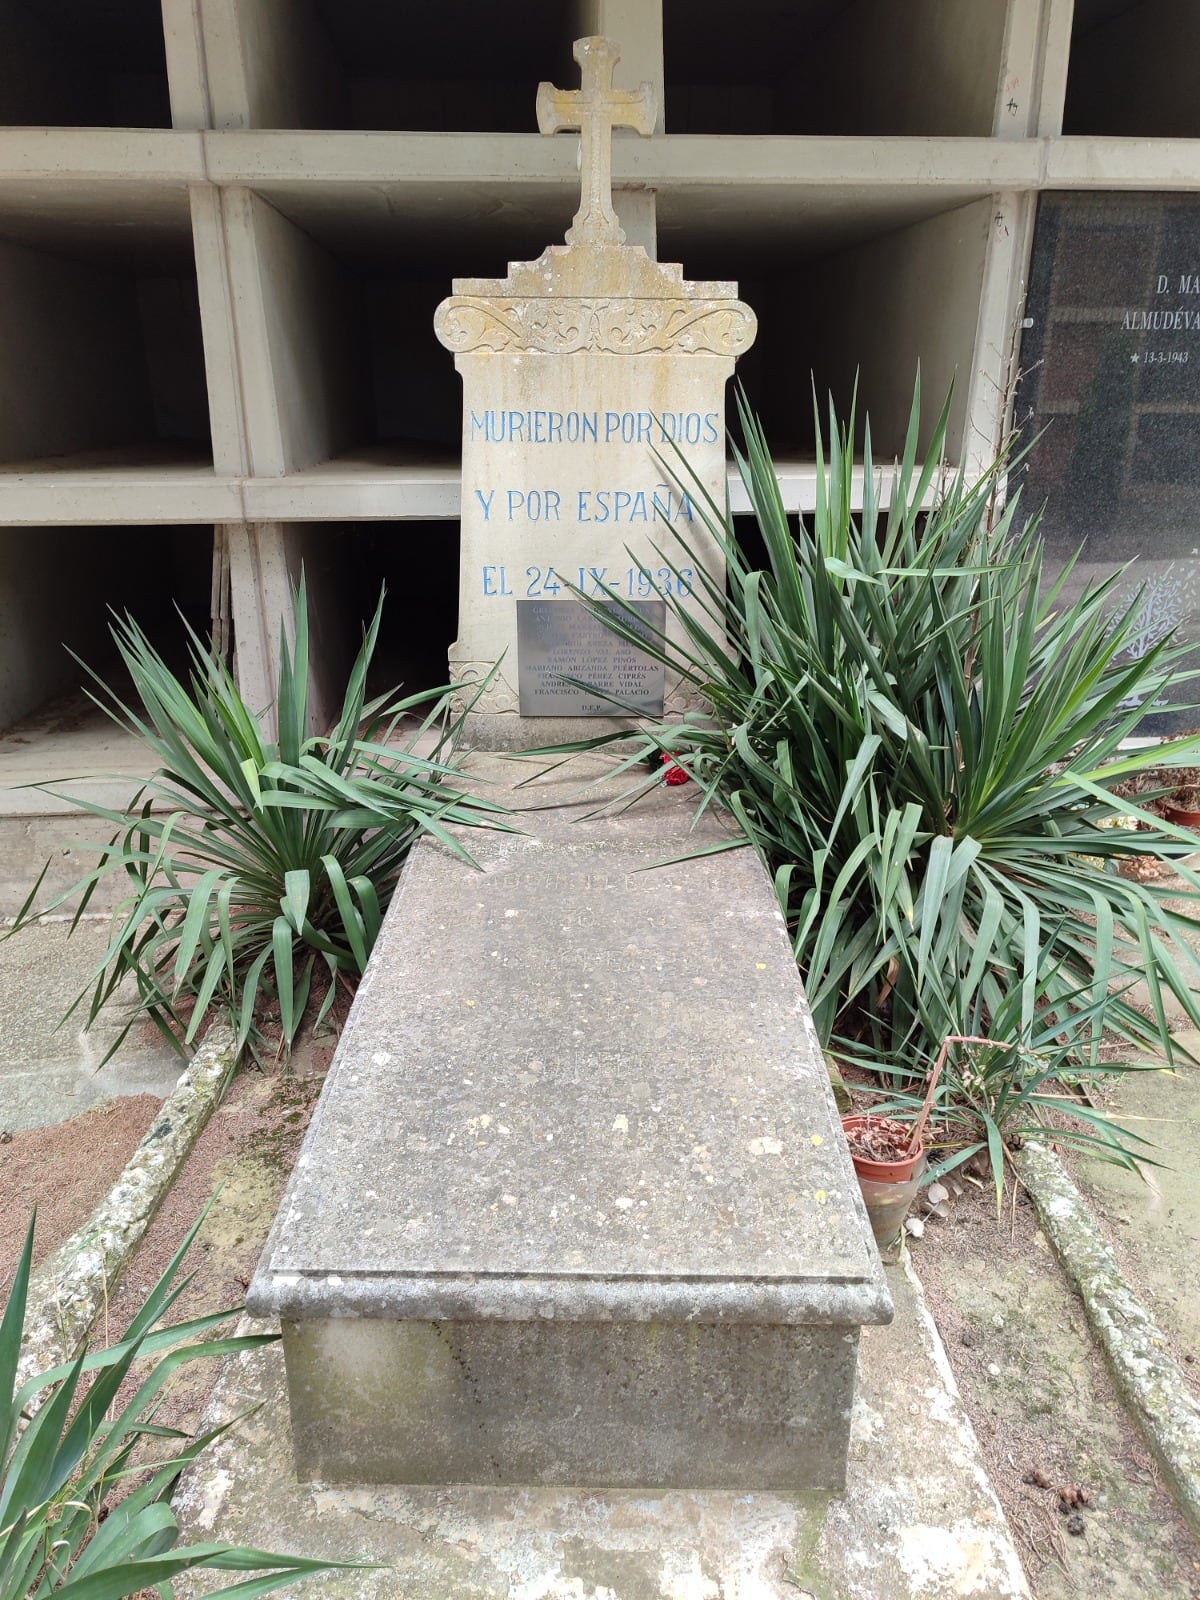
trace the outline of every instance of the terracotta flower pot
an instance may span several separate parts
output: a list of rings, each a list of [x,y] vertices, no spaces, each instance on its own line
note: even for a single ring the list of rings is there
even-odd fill
[[[978,1036],[950,1035],[944,1038],[928,1082],[919,1114],[911,1125],[879,1115],[859,1114],[844,1116],[841,1120],[873,1233],[883,1259],[889,1261],[897,1258],[902,1240],[904,1220],[927,1167],[924,1136],[951,1044],[988,1044],[992,1041]],[[862,1137],[872,1123],[885,1136],[876,1140],[874,1153],[870,1141]],[[895,1159],[887,1159],[888,1149],[897,1152]],[[868,1147],[856,1154],[855,1144]]]
[[[874,1117],[869,1114],[855,1114],[842,1117],[842,1124],[851,1152],[852,1161],[859,1176],[878,1182],[890,1183],[907,1182],[912,1176],[918,1162],[924,1158],[923,1144],[918,1143],[916,1152],[896,1160],[876,1159],[855,1151],[856,1136],[869,1129],[873,1124],[904,1129],[905,1134],[911,1136],[912,1129],[909,1125],[895,1123],[891,1119]]]
[[[1200,811],[1179,805],[1169,800],[1162,800],[1161,805],[1165,819],[1178,826],[1193,828],[1200,828]]]
[[[889,1121],[861,1114],[841,1118],[874,1239],[884,1260],[894,1259],[899,1250],[905,1217],[919,1189],[927,1164],[925,1150],[920,1142],[915,1152],[893,1160],[880,1160],[855,1151],[856,1138],[872,1124]]]

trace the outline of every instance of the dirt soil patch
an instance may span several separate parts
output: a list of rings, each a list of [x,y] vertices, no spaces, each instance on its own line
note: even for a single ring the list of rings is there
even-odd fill
[[[163,1103],[157,1096],[141,1095],[112,1099],[60,1124],[3,1135],[0,1155],[0,1300],[9,1293],[32,1211],[38,1209],[33,1260],[39,1264],[87,1221],[119,1176]]]
[[[180,1273],[193,1279],[170,1313],[173,1322],[221,1309],[240,1309],[321,1089],[337,1037],[332,1028],[315,1039],[301,1040],[288,1062],[240,1067],[183,1165],[103,1312],[92,1339],[95,1348],[118,1340],[207,1204],[212,1203]],[[0,1291],[6,1290],[24,1237],[31,1205],[38,1201],[38,1254],[43,1258],[83,1222],[106,1194],[162,1103],[152,1096],[116,1100],[63,1123],[17,1136],[0,1148],[0,1168],[5,1180],[0,1207],[0,1272],[9,1263]],[[191,1431],[196,1427],[216,1373],[213,1363],[199,1362],[183,1366],[169,1385],[157,1421]],[[208,1337],[232,1334],[234,1319]],[[131,1378],[118,1404],[132,1394],[138,1380]],[[20,1164],[7,1158],[20,1148]]]
[[[181,1170],[116,1289],[97,1333],[97,1343],[111,1342],[128,1325],[206,1205],[212,1204],[182,1269],[193,1279],[171,1312],[173,1322],[223,1308],[240,1308],[320,1093],[332,1048],[300,1045],[287,1064],[264,1071],[251,1066],[240,1069]],[[196,1429],[217,1369],[209,1362],[199,1362],[182,1367],[170,1385],[158,1420],[190,1431]],[[232,1322],[208,1337],[222,1337],[234,1332]]]
[[[913,1258],[1037,1600],[1076,1600],[1082,1596],[1121,1600],[1152,1595],[1168,1600],[1196,1600],[1200,1595],[1200,1548],[1161,1481],[1149,1452],[1122,1407],[1089,1332],[1081,1302],[1067,1286],[1025,1194],[1007,1195],[1004,1216],[997,1220],[994,1197],[963,1183],[948,1205],[948,1219],[927,1218],[922,1239],[912,1242]]]

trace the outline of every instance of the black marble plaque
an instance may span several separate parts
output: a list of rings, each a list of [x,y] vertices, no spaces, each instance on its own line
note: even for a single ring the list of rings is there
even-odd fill
[[[566,597],[550,600],[517,599],[519,712],[523,717],[564,716],[616,716],[624,712],[660,717],[663,709],[665,671],[663,665],[605,625],[603,621],[575,599]],[[625,623],[648,639],[665,626],[665,600],[607,601],[602,605],[619,611]]]
[[[1200,199],[1166,194],[1044,194],[1039,203],[1022,341],[1016,415],[1023,442],[1038,437],[1021,477],[1025,511],[1044,504],[1042,532],[1055,569],[1078,551],[1081,557],[1070,580],[1070,593],[1133,562],[1119,586],[1118,602],[1141,592],[1142,627],[1135,648],[1146,649],[1170,632],[1188,644],[1200,641]],[[1194,699],[1194,686],[1184,686],[1179,697]]]

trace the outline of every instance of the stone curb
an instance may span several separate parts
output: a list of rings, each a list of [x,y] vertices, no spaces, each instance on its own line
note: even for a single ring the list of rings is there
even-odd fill
[[[211,1024],[190,1063],[111,1190],[87,1222],[32,1275],[21,1353],[17,1371],[17,1384],[75,1358],[179,1170],[219,1100],[236,1060],[235,1039],[228,1023]],[[29,1409],[36,1410],[42,1397],[35,1397]]]
[[[1089,1322],[1101,1346],[1121,1396],[1139,1426],[1187,1520],[1200,1536],[1200,1405],[1168,1347],[1166,1339],[1121,1272],[1111,1246],[1058,1156],[1042,1144],[1028,1141],[1016,1157],[1017,1170],[1030,1193],[1045,1232],[1064,1271],[1081,1296]]]

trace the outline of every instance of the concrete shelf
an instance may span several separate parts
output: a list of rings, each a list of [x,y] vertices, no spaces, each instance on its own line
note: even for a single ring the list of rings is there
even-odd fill
[[[101,528],[142,525],[254,522],[394,523],[411,544],[427,534],[429,524],[458,521],[461,481],[458,460],[394,459],[405,453],[392,443],[363,448],[280,478],[240,478],[219,475],[200,461],[163,453],[149,461],[145,451],[108,451],[0,466],[0,527],[92,525]],[[776,462],[784,503],[789,512],[812,512],[816,502],[816,461],[778,457]],[[750,504],[735,467],[729,466],[729,488],[734,514],[746,514]],[[852,480],[852,502],[862,505],[862,466],[857,467]],[[887,457],[876,466],[885,484],[891,463]]]
[[[87,524],[106,527],[163,523],[210,523],[237,520],[245,515],[240,487],[236,480],[218,477],[201,452],[190,454],[182,447],[156,444],[0,465],[0,526],[22,526]]]
[[[388,460],[399,452],[391,445],[368,447],[283,478],[246,480],[240,485],[245,516],[252,521],[324,521],[332,518],[360,522],[434,523],[459,518],[461,477],[457,460]],[[789,512],[810,512],[816,507],[816,460],[777,457],[776,465],[785,506]],[[733,513],[741,515],[749,511],[749,502],[738,471],[731,463],[727,473]],[[862,505],[862,466],[854,468],[851,493],[855,505]],[[395,531],[411,540],[420,536],[420,527]],[[876,463],[886,483],[891,461]],[[0,503],[2,507],[3,482],[0,478]]]
[[[196,132],[151,129],[33,126],[0,126],[0,201],[23,191],[24,187],[37,182],[44,203],[56,211],[89,202],[108,215],[125,215],[138,200],[149,206],[156,196],[178,194],[185,183],[203,181],[205,156],[202,137]]]
[[[999,188],[1033,188],[1039,181],[1041,145],[1034,139],[996,141],[974,137],[915,137],[880,140],[857,136],[766,136],[666,135],[614,140],[613,172],[616,185],[652,184],[658,192],[681,195],[690,190],[722,189],[733,221],[755,192],[768,189],[786,199],[840,189],[867,202],[887,189],[963,198]],[[470,207],[472,196],[503,191],[517,205],[535,206],[544,189],[563,189],[568,219],[576,200],[577,171],[569,140],[547,140],[535,134],[265,131],[208,133],[203,137],[209,178],[219,182],[248,184],[275,201],[292,196],[296,204],[332,185],[352,205],[355,190],[376,191],[379,199],[430,210],[433,215],[451,216]]]
[[[243,485],[246,514],[253,520],[321,520],[332,516],[364,521],[395,520],[434,521],[459,517],[461,476],[457,462],[390,464],[378,459],[387,446],[335,459],[280,480],[250,480]],[[815,506],[816,463],[779,457],[776,462],[785,506],[790,511],[812,511]],[[737,469],[729,466],[729,487],[734,513],[748,512],[749,506]],[[862,470],[855,470],[853,496],[857,505],[862,503]]]
[[[435,459],[421,459],[417,451],[392,444],[366,446],[282,478],[247,480],[243,487],[246,514],[251,521],[346,519],[354,521],[452,521],[459,517],[461,478],[457,451]]]
[[[1063,137],[1046,142],[1040,187],[1047,190],[1125,190],[1141,192],[1174,191],[1194,192],[1200,185],[1200,137],[1181,139]]]

